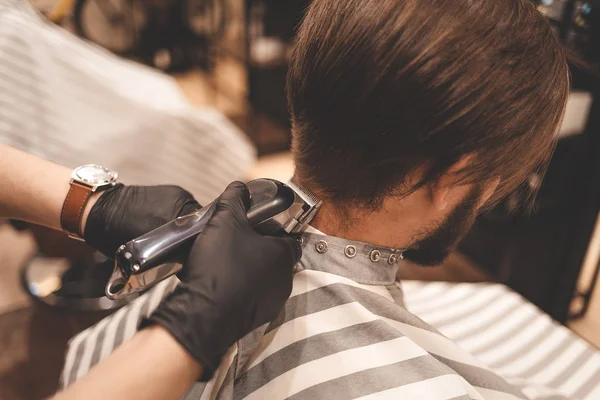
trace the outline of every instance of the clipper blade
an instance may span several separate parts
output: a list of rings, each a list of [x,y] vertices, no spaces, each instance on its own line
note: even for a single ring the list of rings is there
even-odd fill
[[[310,207],[314,207],[321,202],[318,197],[299,183],[298,184],[297,180],[295,176],[290,179],[288,184]]]
[[[308,190],[302,185],[298,183],[294,176],[288,183],[288,185],[304,203],[303,212],[297,219],[297,226],[293,229],[291,233],[297,233],[303,231],[306,227],[313,219],[319,210],[322,204],[322,201],[310,191]]]

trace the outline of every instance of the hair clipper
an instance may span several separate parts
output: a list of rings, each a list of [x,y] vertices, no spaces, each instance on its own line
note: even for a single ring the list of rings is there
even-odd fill
[[[192,214],[180,217],[148,233],[121,246],[115,254],[115,267],[106,287],[106,297],[116,300],[137,292],[142,291],[180,271],[182,267],[179,258],[202,231],[214,212],[216,201]],[[250,195],[250,205],[247,215],[249,221],[256,231],[262,234],[293,233],[301,232],[316,214],[322,202],[301,186],[290,181],[287,185],[275,180],[267,179],[258,179],[247,183]]]

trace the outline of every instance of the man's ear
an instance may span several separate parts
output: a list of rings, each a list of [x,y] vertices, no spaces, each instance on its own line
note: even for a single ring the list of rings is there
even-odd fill
[[[448,200],[450,188],[446,187],[439,187],[441,186],[436,184],[430,186],[430,193],[432,204],[435,209],[439,211],[443,211],[448,208]]]
[[[459,203],[470,190],[471,185],[457,185],[457,173],[467,166],[471,162],[473,155],[469,155],[464,157],[456,163],[441,176],[437,182],[433,183],[429,186],[431,202],[434,208],[439,211],[444,211],[449,207]],[[488,196],[491,196],[497,185],[496,185]]]
[[[483,191],[481,196],[480,201],[479,207],[483,207],[492,196],[495,192],[499,185],[501,181],[501,179],[500,178],[496,178],[487,182],[483,187]]]

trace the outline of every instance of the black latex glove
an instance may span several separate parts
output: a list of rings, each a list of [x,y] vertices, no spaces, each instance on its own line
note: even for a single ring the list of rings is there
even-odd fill
[[[165,327],[186,350],[203,365],[205,371],[202,380],[208,380],[221,361],[222,357],[231,345],[257,327],[276,318],[291,292],[293,268],[302,255],[298,241],[290,237],[268,237],[257,234],[248,223],[246,215],[249,199],[248,189],[242,182],[231,183],[218,200],[215,212],[203,231],[197,238],[184,265],[185,273],[182,277],[183,282],[157,309],[149,318],[142,322],[141,328],[157,323]]]
[[[201,207],[191,194],[178,186],[127,186],[119,184],[104,191],[90,211],[85,227],[84,236],[87,243],[100,251],[108,257],[113,258],[118,247],[127,242],[155,229],[180,216],[190,214],[197,210]]]

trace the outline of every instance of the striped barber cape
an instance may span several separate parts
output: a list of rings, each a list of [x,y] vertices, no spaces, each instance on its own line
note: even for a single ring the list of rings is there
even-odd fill
[[[277,319],[244,337],[231,348],[211,381],[207,383],[197,383],[187,395],[187,399],[417,399],[524,399],[528,398],[518,386],[513,386],[431,326],[406,310],[400,288],[395,283],[398,255],[393,249],[379,248],[366,244],[314,233],[305,233],[303,237],[303,256],[296,268],[292,294]],[[73,383],[118,346],[133,336],[140,319],[149,314],[166,294],[177,285],[176,279],[163,283],[133,303],[75,337],[70,343],[62,378],[63,388]],[[543,398],[561,399],[565,398],[546,390]]]
[[[520,387],[528,397],[536,399],[552,399],[557,392],[566,397],[587,400],[600,400],[600,352],[564,326],[556,322],[534,305],[504,285],[496,283],[464,283],[407,281],[402,284],[407,308],[437,329],[514,385]]]

